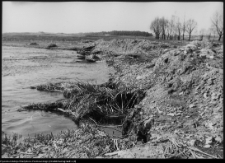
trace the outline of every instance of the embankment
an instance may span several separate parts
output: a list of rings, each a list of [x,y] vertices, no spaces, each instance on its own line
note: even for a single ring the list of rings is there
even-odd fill
[[[71,87],[64,86],[58,89],[64,91],[64,95],[67,99],[66,103],[59,106],[54,106],[53,108],[63,112],[68,112],[73,115],[78,123],[84,119],[92,119],[96,125],[108,125],[105,116],[113,117],[117,117],[117,121],[109,121],[115,125],[122,125],[122,138],[114,139],[107,137],[107,140],[112,147],[102,146],[101,150],[110,149],[105,151],[114,153],[107,153],[101,152],[93,154],[89,154],[87,150],[80,152],[85,154],[76,157],[88,157],[137,158],[219,158],[223,157],[223,148],[221,148],[223,141],[223,91],[223,86],[222,81],[223,77],[223,45],[216,43],[200,41],[191,42],[183,47],[173,43],[163,43],[155,41],[127,39],[120,40],[107,41],[99,40],[95,42],[95,47],[88,53],[93,54],[98,54],[101,58],[106,59],[107,63],[115,68],[116,72],[110,81],[104,85],[96,85],[76,83]],[[92,132],[89,127],[82,129],[88,133]],[[36,107],[31,106],[27,109],[41,109]],[[59,152],[53,157],[62,157]],[[95,144],[91,144],[93,148],[99,146]],[[57,150],[57,145],[51,149]],[[78,133],[77,137],[82,140]],[[52,155],[45,155],[46,158]],[[92,138],[87,141],[92,142]],[[87,47],[92,45],[86,44]],[[86,140],[86,136],[82,139]]]

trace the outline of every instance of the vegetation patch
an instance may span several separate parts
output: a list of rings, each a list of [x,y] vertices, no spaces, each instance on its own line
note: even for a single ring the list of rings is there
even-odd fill
[[[48,49],[55,48],[53,47],[58,47],[57,44],[53,43],[52,43],[48,45],[47,48]]]
[[[2,158],[89,158],[98,156],[108,152],[112,152],[116,150],[115,144],[114,144],[113,140],[102,131],[90,125],[83,125],[79,129],[60,131],[62,132],[55,135],[51,134],[37,134],[33,137],[23,138],[22,142],[22,136],[15,134],[12,136],[6,135],[8,134],[3,133],[2,142]]]
[[[119,87],[119,84],[117,84],[110,82],[104,84],[98,85],[87,83],[78,82],[76,83],[54,83],[56,84],[51,83],[46,85],[37,86],[37,90],[52,91],[63,91],[63,94],[66,99],[58,102],[47,104],[32,104],[24,107],[21,109],[30,110],[35,110],[56,111],[60,111],[71,115],[75,121],[79,123],[80,119],[88,119],[90,118],[99,124],[104,124],[109,125],[107,124],[121,125],[123,122],[126,116],[134,106],[140,102],[144,98],[145,94],[143,90],[131,90],[125,87]]]
[[[39,44],[35,42],[31,42],[30,45],[31,45],[35,46]]]
[[[56,91],[62,92],[66,89],[70,89],[74,87],[75,87],[74,83],[70,83],[61,82],[57,83],[51,83],[43,84],[36,86],[32,86],[29,88],[33,89],[37,89],[39,91],[43,91],[54,92],[58,92]]]

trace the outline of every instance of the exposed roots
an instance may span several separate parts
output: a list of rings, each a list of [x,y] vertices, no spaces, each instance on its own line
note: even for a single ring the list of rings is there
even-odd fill
[[[51,83],[44,85],[36,86],[37,90],[46,91],[63,91],[63,94],[66,99],[54,103],[46,104],[33,104],[23,107],[23,109],[32,110],[58,111],[68,114],[73,117],[74,120],[78,122],[79,120],[91,118],[95,120],[97,123],[102,125],[107,124],[120,125],[123,123],[126,116],[131,110],[129,110],[137,104],[144,98],[145,94],[142,90],[131,90],[127,88],[123,87],[119,87],[119,85],[111,82],[109,82],[100,85],[96,85],[88,83],[77,82],[75,83],[57,83],[53,84]]]

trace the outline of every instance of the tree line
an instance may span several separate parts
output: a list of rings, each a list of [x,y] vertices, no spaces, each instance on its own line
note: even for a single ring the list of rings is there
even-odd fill
[[[185,20],[185,16],[182,20],[178,17],[174,15],[172,15],[170,19],[165,19],[167,18],[161,17],[162,18],[157,17],[151,22],[150,29],[154,32],[156,40],[157,39],[162,39],[167,40],[165,39],[172,40],[176,39],[179,40],[184,40],[185,38],[185,34],[189,35],[188,36],[188,39],[190,42],[192,34],[194,30],[197,30],[197,22],[193,19],[191,19]],[[211,19],[211,26],[208,30],[202,29],[199,32],[200,39],[202,40],[204,36],[207,36],[209,40],[213,32],[214,36],[216,34],[218,35],[218,39],[220,42],[220,40],[223,35],[223,16],[220,12],[216,12]]]
[[[96,32],[86,33],[86,36],[108,36],[106,35],[115,36],[142,36],[146,37],[153,36],[153,34],[151,33],[146,32],[142,31],[111,31],[107,32]]]

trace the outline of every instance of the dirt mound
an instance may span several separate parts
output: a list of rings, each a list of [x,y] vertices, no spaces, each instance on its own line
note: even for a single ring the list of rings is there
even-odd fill
[[[131,39],[115,39],[111,41],[105,41],[101,40],[96,42],[96,46],[94,50],[93,49],[93,53],[101,51],[103,53],[110,54],[116,54],[120,55],[125,54],[148,54],[150,50],[156,49],[159,48],[166,48],[170,47],[170,45],[166,43],[154,42],[148,40],[138,39],[135,40]]]
[[[166,114],[166,116],[174,122],[173,127],[169,127],[168,131],[174,131],[182,126],[184,132],[196,133],[193,136],[199,139],[204,139],[205,135],[203,131],[207,131],[208,136],[222,138],[222,124],[218,120],[222,120],[221,110],[223,112],[222,103],[223,95],[222,91],[223,85],[222,83],[223,67],[214,64],[215,62],[219,62],[224,59],[218,56],[215,59],[216,52],[212,52],[212,49],[199,46],[194,46],[190,44],[183,49],[179,49],[171,52],[171,51],[163,55],[156,60],[152,75],[154,75],[155,79],[154,87],[148,90],[148,95],[147,100],[148,106],[155,106],[154,109],[145,108],[144,110],[152,114],[159,113],[159,110]],[[156,104],[152,104],[154,100]],[[178,118],[177,121],[173,119]]]
[[[175,135],[179,135],[182,137],[182,141],[191,146],[197,145],[205,150],[208,150],[216,144],[221,144],[223,141],[223,107],[222,103],[223,99],[223,86],[222,82],[223,78],[223,57],[222,53],[223,47],[221,44],[215,44],[208,42],[204,42],[194,41],[185,46],[175,49],[168,48],[160,54],[154,58],[151,62],[142,64],[138,63],[130,64],[120,60],[116,60],[114,66],[119,67],[121,70],[115,80],[123,81],[126,86],[130,86],[147,90],[147,94],[146,96],[139,105],[141,108],[138,114],[140,121],[144,119],[153,118],[155,123],[150,132],[152,136],[152,139],[161,137],[167,133],[172,133]],[[133,119],[132,124],[137,123]]]

